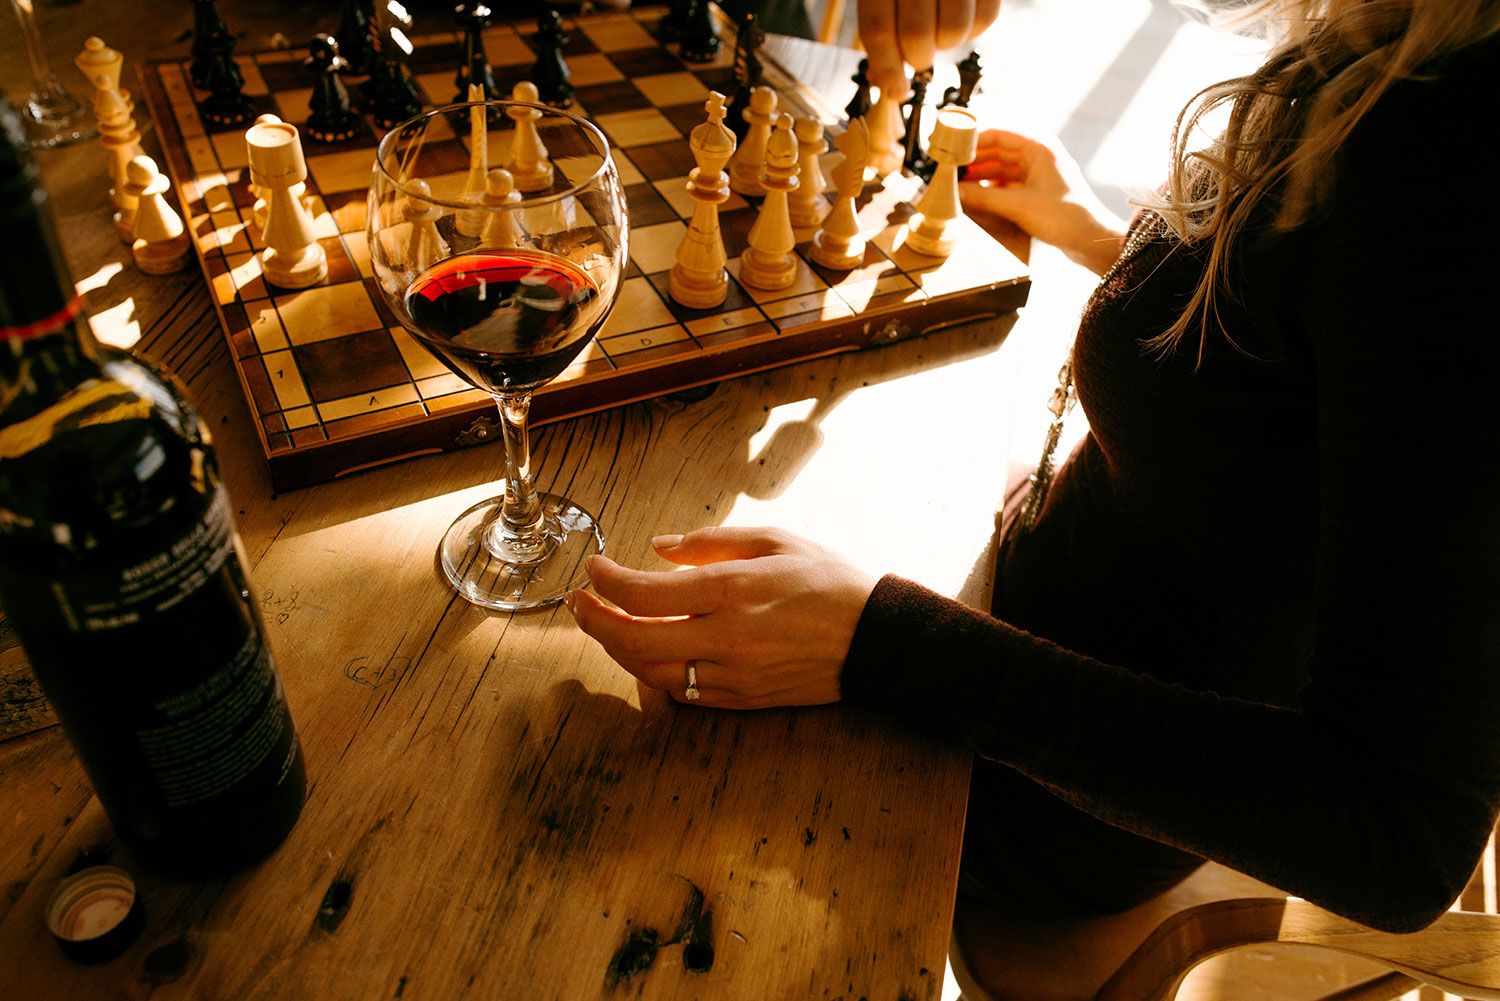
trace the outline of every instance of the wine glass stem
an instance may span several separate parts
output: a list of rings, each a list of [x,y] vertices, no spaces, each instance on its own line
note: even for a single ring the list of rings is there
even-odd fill
[[[42,47],[39,31],[35,21],[33,0],[12,0],[12,5],[21,27],[33,78],[33,100],[41,99],[44,103],[49,98],[54,99],[61,88],[48,62]]]
[[[504,548],[513,553],[533,551],[539,558],[553,544],[546,531],[541,502],[533,487],[530,471],[530,451],[528,422],[531,393],[500,395],[497,399],[504,434],[506,481],[501,516],[495,524],[495,530],[504,540]]]

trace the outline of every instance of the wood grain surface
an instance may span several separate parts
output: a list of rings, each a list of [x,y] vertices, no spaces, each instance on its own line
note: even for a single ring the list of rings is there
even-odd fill
[[[311,787],[301,821],[269,861],[226,880],[184,884],[155,878],[117,845],[59,726],[0,743],[0,980],[7,998],[760,998],[937,999],[941,987],[968,777],[967,755],[845,706],[741,714],[684,707],[639,686],[579,633],[564,610],[502,616],[471,607],[441,583],[433,548],[452,516],[487,493],[501,460],[489,447],[433,456],[280,495],[274,495],[200,275],[142,276],[109,225],[103,152],[84,145],[41,156],[70,261],[102,337],[162,361],[182,378],[215,438],[263,611],[307,757]],[[976,604],[987,601],[1017,351],[1006,337],[1013,319],[726,382],[705,399],[649,401],[539,429],[534,464],[541,488],[563,490],[600,516],[614,558],[656,568],[648,537],[712,523],[777,523]],[[46,897],[80,857],[113,860],[136,876],[147,913],[145,932],[124,955],[96,967],[66,961],[41,923]],[[159,20],[88,2],[38,11],[60,77],[86,34],[99,33],[133,60],[178,54],[191,5],[163,5]],[[27,89],[9,33],[0,60],[7,95]],[[280,4],[224,3],[227,20]],[[172,652],[130,651],[142,661]]]

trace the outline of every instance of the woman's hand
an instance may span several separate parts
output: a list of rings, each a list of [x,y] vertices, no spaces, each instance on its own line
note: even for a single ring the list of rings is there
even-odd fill
[[[905,63],[918,70],[932,68],[936,52],[954,47],[982,33],[998,16],[1001,0],[858,0],[858,33],[869,58],[868,76],[882,91],[904,98],[909,89]]]
[[[987,130],[980,134],[976,159],[967,169],[959,192],[965,211],[983,225],[987,214],[1009,220],[1035,238],[1059,248],[1072,259],[1102,275],[1119,256],[1126,226],[1095,197],[1077,164],[1060,148],[1007,131]]]
[[[700,705],[742,709],[829,703],[840,698],[839,677],[857,622],[877,580],[832,552],[793,534],[770,528],[711,527],[680,536],[661,536],[652,540],[658,555],[692,570],[649,572],[625,568],[602,556],[591,558],[588,568],[595,591],[617,608],[582,590],[571,591],[565,602],[582,630],[598,641],[612,658],[646,684],[684,702],[689,661],[695,669]]]

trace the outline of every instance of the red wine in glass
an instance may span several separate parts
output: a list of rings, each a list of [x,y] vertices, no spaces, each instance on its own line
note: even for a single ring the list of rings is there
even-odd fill
[[[587,272],[567,259],[535,250],[507,249],[462,254],[437,263],[413,280],[405,296],[406,309],[423,341],[455,373],[490,392],[504,394],[534,389],[557,377],[588,344],[604,314],[592,307],[601,293]]]

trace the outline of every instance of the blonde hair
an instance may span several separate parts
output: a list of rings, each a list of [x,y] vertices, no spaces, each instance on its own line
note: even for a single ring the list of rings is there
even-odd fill
[[[1190,329],[1199,332],[1198,361],[1210,330],[1216,326],[1222,297],[1235,298],[1227,276],[1229,252],[1253,215],[1269,197],[1276,228],[1287,231],[1304,222],[1330,190],[1333,158],[1360,120],[1395,82],[1423,76],[1433,60],[1500,32],[1500,0],[1258,0],[1236,21],[1258,24],[1281,38],[1262,66],[1252,74],[1215,84],[1197,93],[1179,116],[1173,135],[1172,167],[1165,195],[1147,201],[1184,242],[1208,244],[1207,267],[1186,308],[1171,328],[1146,341],[1146,350],[1162,358],[1175,350]],[[1227,104],[1229,121],[1221,136],[1205,150],[1189,149],[1192,137],[1205,115]]]

